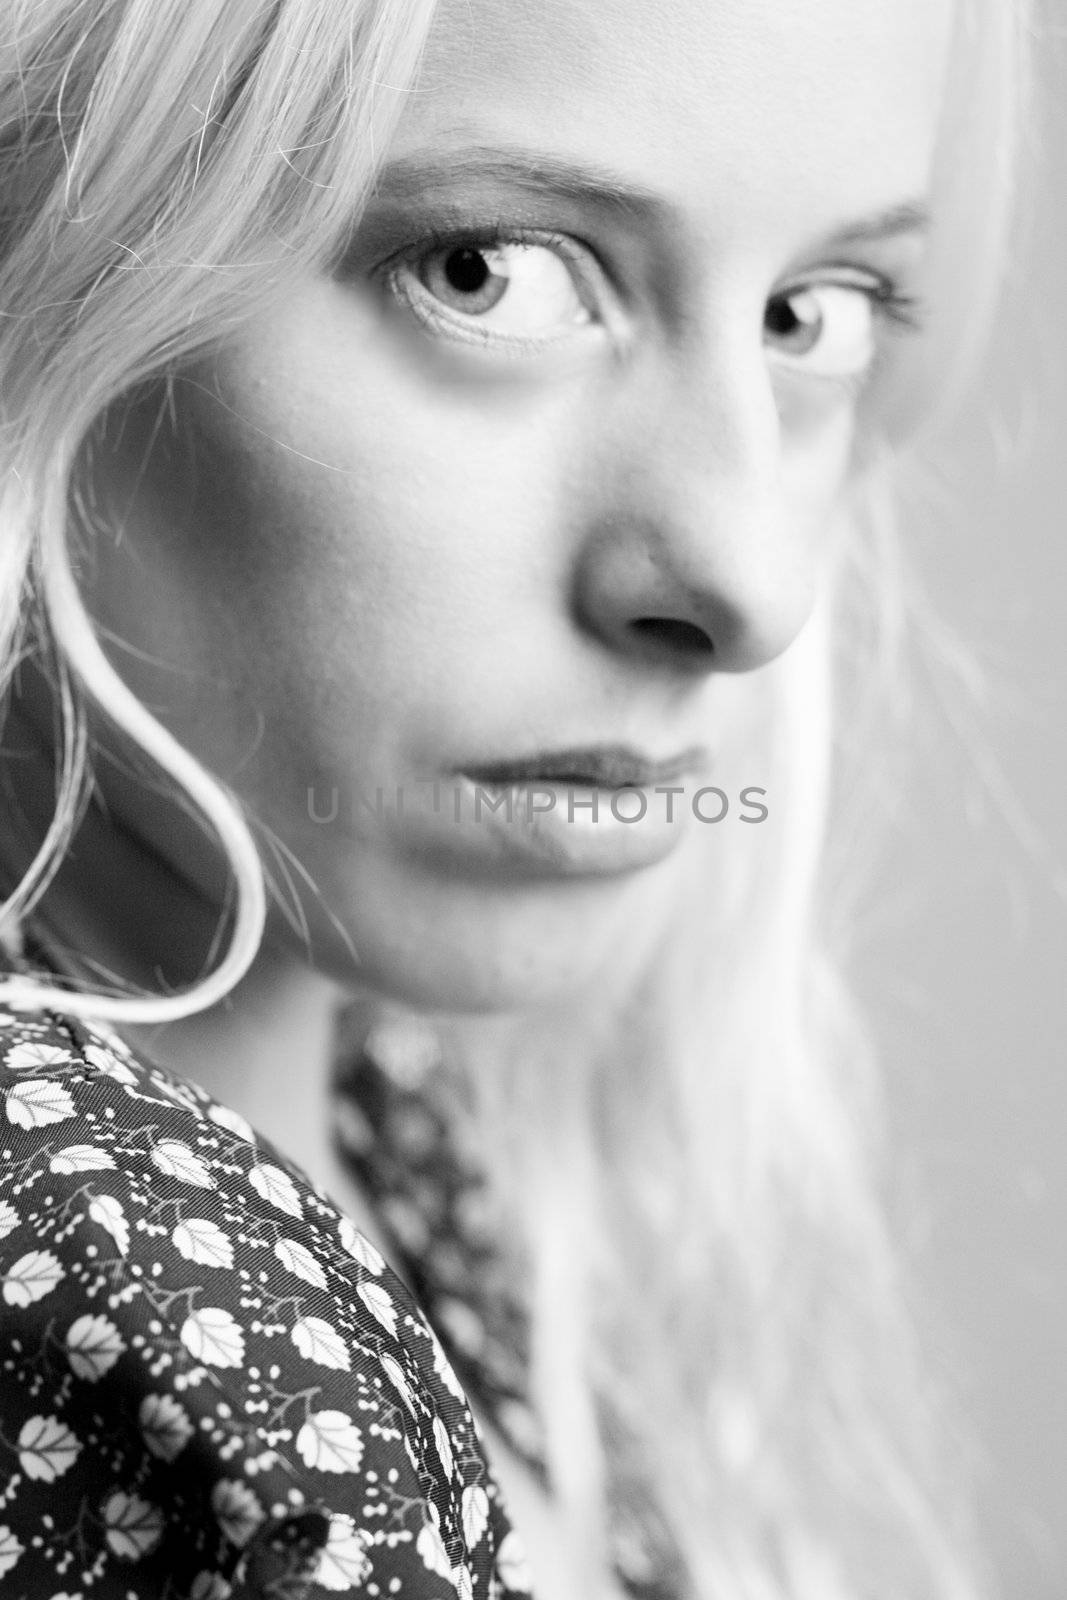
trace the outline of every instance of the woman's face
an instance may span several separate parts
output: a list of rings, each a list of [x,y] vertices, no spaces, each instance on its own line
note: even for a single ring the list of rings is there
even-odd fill
[[[765,775],[732,759],[755,715],[764,670],[803,630],[831,554],[833,517],[872,436],[898,401],[909,359],[945,51],[947,0],[538,0],[444,0],[375,198],[336,273],[306,276],[292,295],[163,391],[115,413],[94,459],[96,508],[122,538],[96,535],[89,607],[128,646],[114,652],[124,676],[206,763],[237,790],[318,889],[300,893],[322,968],[431,1006],[494,1010],[574,992],[628,941],[648,937],[712,849],[757,848],[760,831],[739,792]],[[577,780],[491,811],[454,774],[578,747],[627,745],[654,762],[702,747],[679,765],[674,802],[650,789],[641,822],[622,823]],[[154,799],[122,795],[119,818],[167,856],[178,836]],[[559,776],[590,774],[585,756],[555,756]],[[617,812],[634,817],[641,798],[621,796]],[[355,968],[335,923],[355,942]]]

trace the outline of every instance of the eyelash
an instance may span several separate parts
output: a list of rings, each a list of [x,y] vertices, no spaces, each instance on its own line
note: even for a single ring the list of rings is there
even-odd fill
[[[867,294],[876,310],[889,321],[904,329],[915,332],[921,331],[925,325],[926,306],[920,296],[905,291],[898,279],[886,273],[861,273],[866,279],[865,283],[848,276],[857,273],[859,269],[842,264],[836,268],[832,265],[825,270],[825,276],[810,282],[836,281],[848,284]],[[835,271],[845,275],[835,280],[831,277]]]
[[[377,269],[377,274],[388,284],[400,266],[413,266],[424,257],[444,248],[476,250],[510,244],[536,244],[558,249],[568,264],[575,269],[578,292],[590,289],[590,273],[581,271],[586,260],[591,260],[600,279],[611,284],[611,276],[594,247],[586,240],[550,230],[520,229],[501,221],[464,229],[428,227],[415,244],[395,253]],[[790,282],[767,297],[769,302],[784,299],[806,288],[834,282],[866,294],[876,313],[888,323],[906,332],[920,333],[926,325],[926,305],[920,296],[906,291],[894,275],[843,262],[828,262],[817,271]],[[489,344],[498,342],[487,335],[471,332],[470,343]],[[521,349],[521,341],[509,338],[506,343]],[[452,317],[444,320],[454,327]]]
[[[475,250],[507,244],[532,243],[561,246],[565,249],[577,247],[584,252],[595,255],[590,245],[584,240],[548,229],[520,228],[503,221],[459,229],[429,226],[414,245],[396,253],[386,265],[393,266],[403,262],[417,261],[421,257],[444,247],[459,248],[465,247]]]
[[[419,237],[417,243],[396,252],[377,269],[379,277],[389,286],[400,266],[411,267],[440,249],[468,249],[476,251],[512,244],[536,245],[556,249],[573,272],[577,290],[582,297],[594,298],[596,291],[612,281],[595,249],[586,240],[549,229],[522,229],[502,221],[463,229],[428,227]],[[442,310],[440,322],[473,346],[502,348],[518,355],[546,347],[545,339],[525,341],[515,336],[495,336],[488,332],[471,329],[466,335],[459,333],[460,319]],[[422,309],[413,305],[408,297],[403,296],[409,308],[426,323],[430,320]],[[601,313],[603,308],[590,305],[590,310]],[[393,294],[403,294],[395,286]]]

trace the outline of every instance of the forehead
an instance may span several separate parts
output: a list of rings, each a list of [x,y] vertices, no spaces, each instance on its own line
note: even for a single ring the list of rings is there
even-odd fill
[[[793,225],[817,233],[923,192],[936,135],[952,0],[533,0],[440,0],[417,89],[407,101],[392,153],[441,156],[468,145],[533,148],[547,156],[613,170],[688,212],[713,208],[716,228]]]

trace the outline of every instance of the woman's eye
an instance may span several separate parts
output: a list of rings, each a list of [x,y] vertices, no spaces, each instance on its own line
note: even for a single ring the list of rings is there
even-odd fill
[[[396,299],[432,332],[479,344],[541,345],[562,338],[595,320],[582,292],[576,245],[561,238],[543,242],[519,240],[484,244],[461,242],[443,244],[394,265],[386,277],[387,284]]]
[[[764,319],[764,343],[776,362],[809,376],[847,380],[862,376],[872,364],[876,348],[876,320],[879,302],[887,294],[882,285],[873,281],[868,285],[837,283],[805,284],[774,295],[767,303]]]

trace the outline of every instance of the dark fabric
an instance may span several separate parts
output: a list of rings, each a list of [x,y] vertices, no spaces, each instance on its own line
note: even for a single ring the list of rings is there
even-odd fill
[[[410,1285],[441,1338],[464,1387],[543,1486],[547,1487],[542,1430],[529,1398],[530,1347],[528,1317],[520,1285],[525,1264],[517,1255],[513,1235],[492,1208],[480,1155],[459,1085],[421,1044],[419,1034],[403,1026],[375,1029],[353,1052],[346,1051],[343,1032],[335,1077],[333,1127],[341,1151],[369,1202],[391,1259]]]
[[[493,1207],[474,1125],[464,1102],[463,1087],[420,1027],[402,1021],[349,1041],[342,1026],[334,1088],[337,1141],[371,1204],[390,1258],[404,1275],[441,1338],[467,1393],[545,1489],[549,1483],[541,1424],[530,1398],[530,1320],[522,1290],[525,1266],[507,1222]],[[639,1489],[631,1493],[624,1478],[628,1439],[610,1395],[597,1395],[602,1423],[613,1448],[614,1479],[609,1482],[608,1533],[615,1574],[622,1589],[639,1600],[676,1600],[685,1588],[672,1538]]]
[[[454,1369],[411,1294],[370,1243],[283,1155],[207,1095],[136,1057],[110,1032],[44,1015],[10,1015],[0,1009],[0,1593],[8,1600],[322,1600],[338,1592],[404,1600],[510,1600],[529,1591],[529,1573]]]

